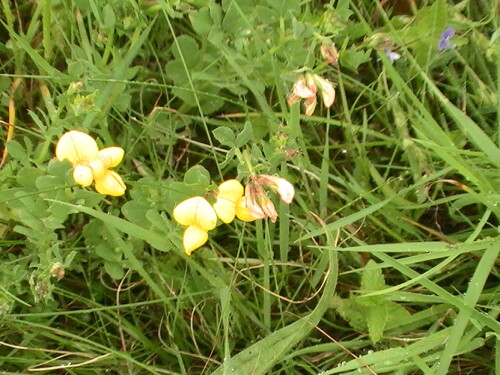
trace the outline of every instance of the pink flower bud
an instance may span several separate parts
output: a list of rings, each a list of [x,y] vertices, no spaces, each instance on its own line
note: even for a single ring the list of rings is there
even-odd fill
[[[323,58],[330,64],[336,67],[340,66],[339,65],[338,58],[338,52],[335,46],[336,45],[332,43],[330,44],[325,44],[320,47],[321,53]]]

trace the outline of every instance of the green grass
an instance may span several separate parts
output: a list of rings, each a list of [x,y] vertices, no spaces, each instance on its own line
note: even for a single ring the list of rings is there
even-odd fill
[[[498,1],[457,2],[444,0],[387,2],[294,0],[154,1],[117,0],[12,2],[0,1],[0,138],[7,149],[0,172],[0,374],[58,373],[79,374],[500,374],[499,273],[500,229],[500,62]],[[291,206],[271,195],[279,215],[278,221],[233,222],[210,231],[208,243],[188,257],[182,249],[182,227],[171,217],[175,204],[193,195],[207,195],[225,179],[237,178],[245,185],[253,174],[278,174],[293,183],[296,193]],[[128,189],[123,197],[104,196],[74,184],[70,164],[54,160],[55,143],[65,131],[75,129],[94,136],[100,147],[119,146],[126,150],[123,162],[114,169],[123,177]],[[313,116],[305,116],[301,103],[289,106],[286,100],[297,76],[308,71],[332,81],[337,96],[332,108],[324,108],[320,96]],[[330,65],[320,54],[321,45],[335,42],[340,66]],[[450,48],[438,52],[439,37],[448,25],[457,30]],[[398,52],[402,58],[391,63],[383,50]]]

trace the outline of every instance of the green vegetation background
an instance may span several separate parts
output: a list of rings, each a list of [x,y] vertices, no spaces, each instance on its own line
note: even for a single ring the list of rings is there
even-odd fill
[[[499,274],[500,160],[500,60],[499,3],[493,0],[437,1],[191,0],[64,0],[0,1],[0,135],[7,150],[0,174],[0,374],[96,374],[500,374]],[[279,174],[294,183],[297,198],[290,206],[280,205],[278,222],[235,223],[215,228],[207,245],[188,258],[181,250],[182,228],[170,219],[173,206],[186,197],[204,193],[226,178],[248,178],[250,166],[257,173]],[[65,130],[76,129],[95,136],[101,146],[119,145],[126,150],[125,160],[117,169],[129,187],[125,196],[113,199],[73,185],[69,164],[53,160],[54,144]],[[309,70],[334,82],[338,99],[328,111],[319,104],[313,116],[305,117],[299,104],[288,107],[286,99],[297,75]],[[338,53],[338,67],[324,60],[319,47],[334,43]],[[447,26],[455,29],[449,48],[438,51],[438,42]],[[396,52],[402,57],[392,62],[385,53]]]

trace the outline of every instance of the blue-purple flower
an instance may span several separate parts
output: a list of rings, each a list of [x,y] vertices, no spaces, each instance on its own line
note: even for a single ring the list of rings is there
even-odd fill
[[[443,32],[440,37],[438,44],[438,51],[440,51],[454,47],[454,45],[450,40],[455,34],[455,30],[451,27],[447,27]]]

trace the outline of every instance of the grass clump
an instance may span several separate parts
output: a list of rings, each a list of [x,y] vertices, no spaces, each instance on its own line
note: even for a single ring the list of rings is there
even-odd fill
[[[45,0],[15,4],[1,1],[0,74],[3,153],[0,172],[0,325],[0,367],[5,373],[228,374],[425,374],[500,373],[498,276],[500,176],[498,5],[492,1],[456,2],[442,0],[385,2],[355,1],[95,1],[91,2]],[[96,140],[97,152],[113,145],[124,150],[123,161],[106,154],[55,159],[55,146],[63,134],[73,129]],[[174,207],[194,196],[206,209],[193,208],[174,217]],[[122,190],[100,189],[115,172],[123,179]],[[222,182],[236,178],[246,190],[220,191]],[[256,220],[232,220],[242,210],[247,208]],[[77,164],[90,174],[74,180]],[[185,254],[187,232],[199,235],[189,238],[191,256]]]

